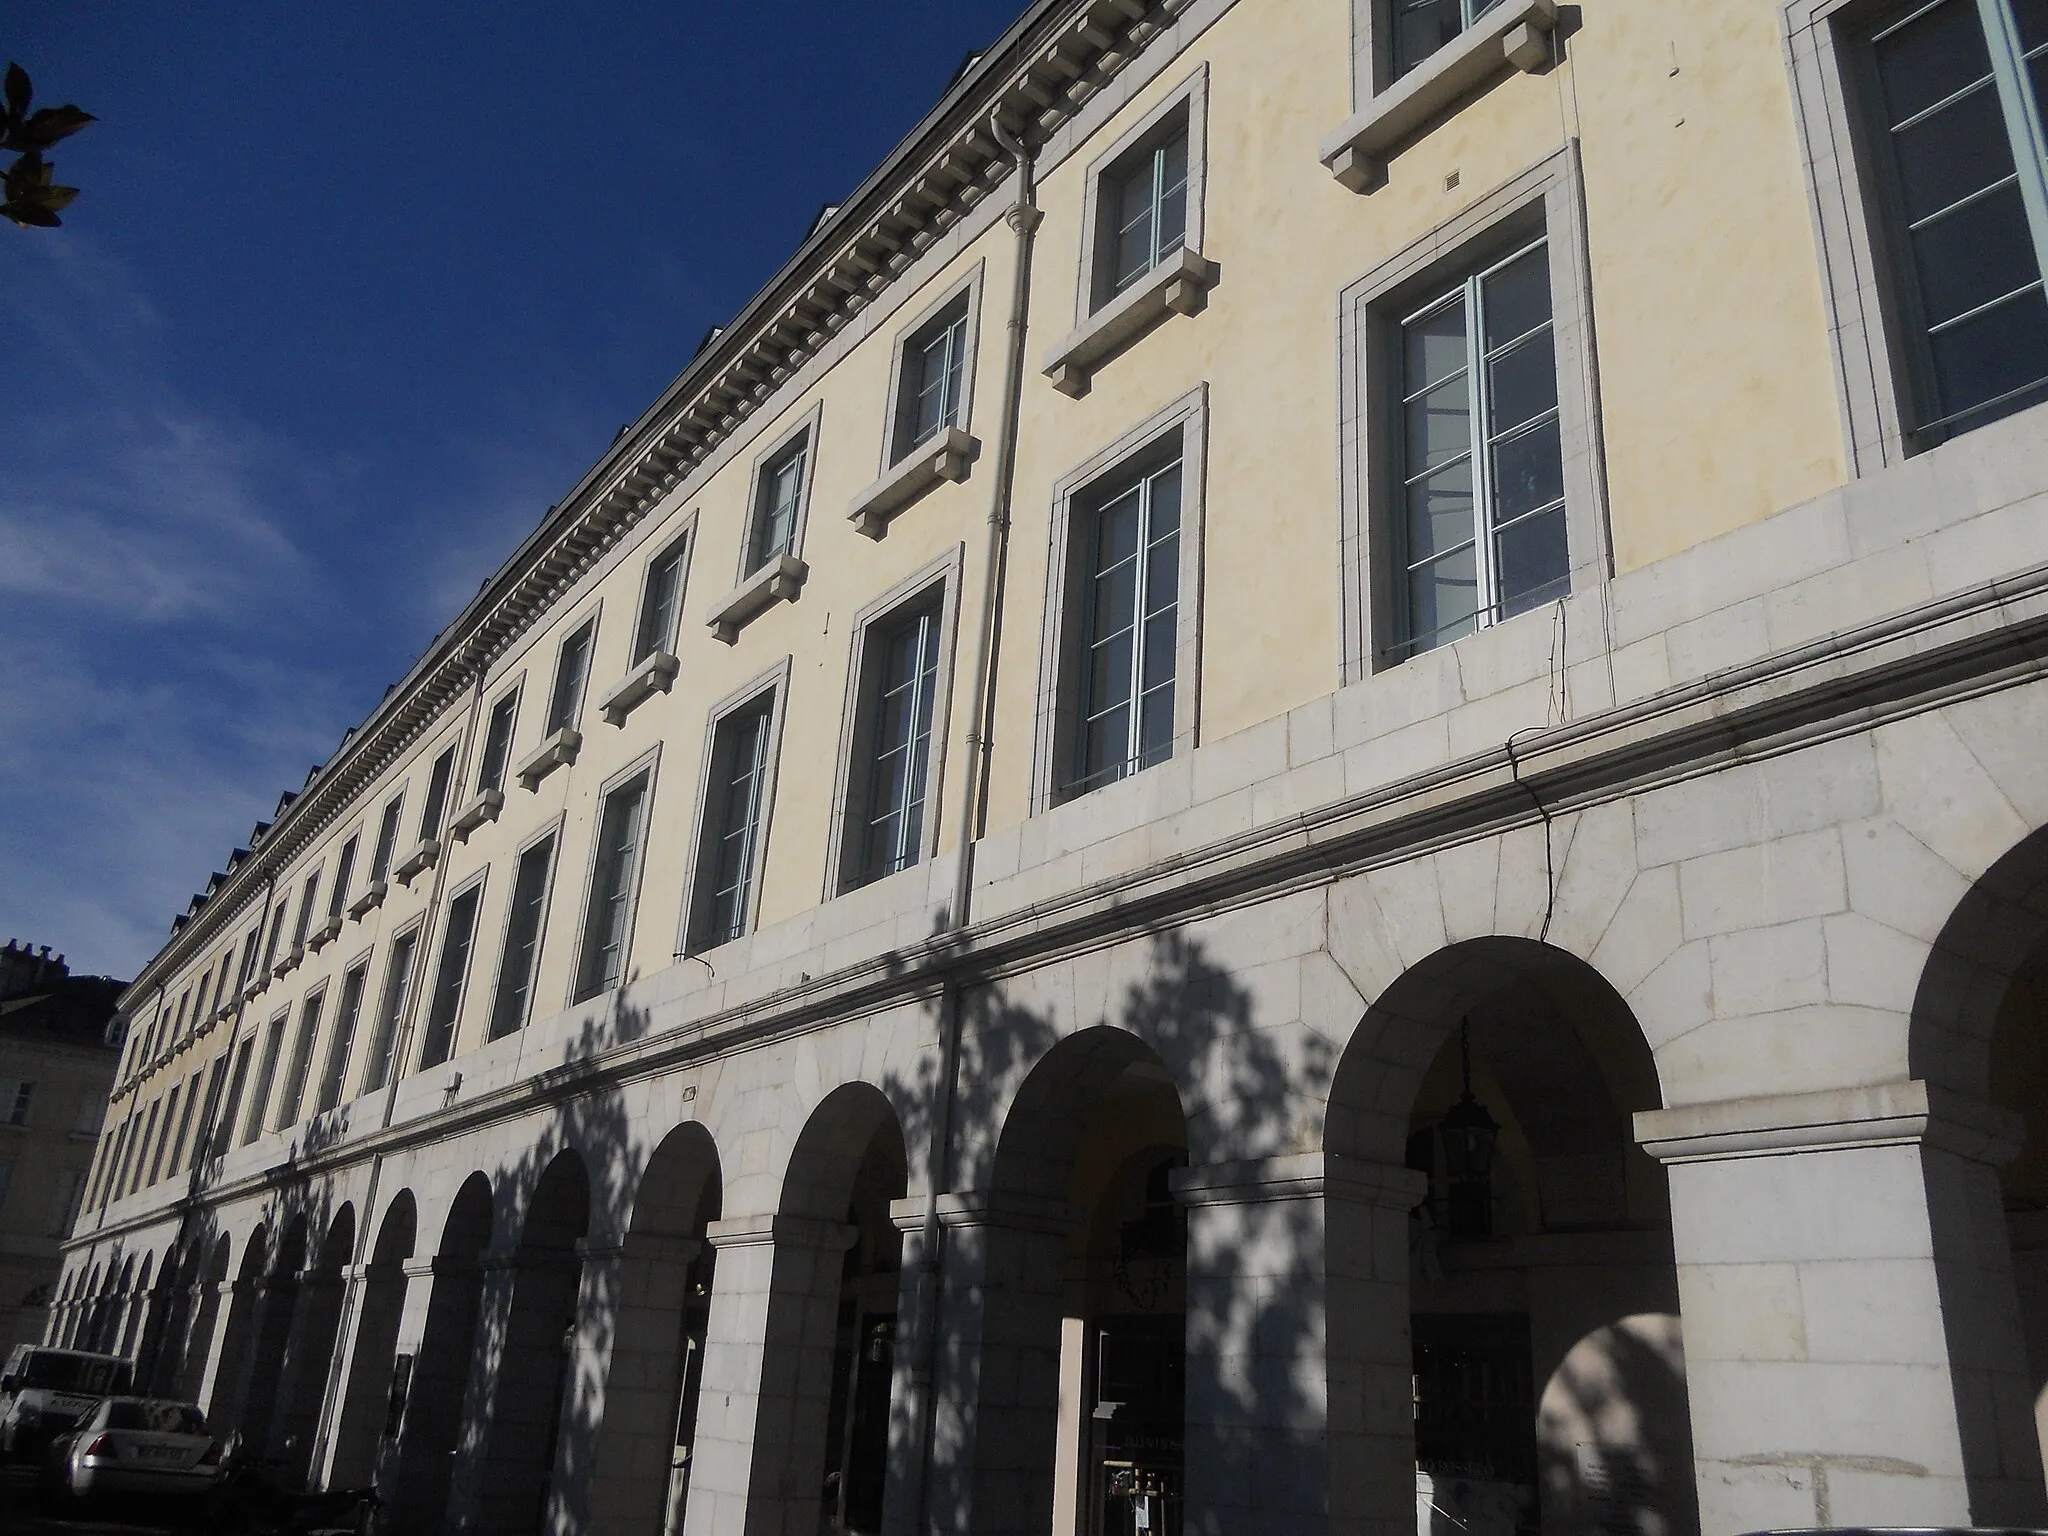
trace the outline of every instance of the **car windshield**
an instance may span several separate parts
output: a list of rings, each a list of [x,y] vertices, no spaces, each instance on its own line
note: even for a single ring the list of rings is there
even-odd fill
[[[129,1364],[123,1360],[87,1355],[37,1351],[28,1356],[22,1375],[23,1385],[60,1392],[99,1395],[125,1389],[130,1383]]]
[[[198,1435],[205,1433],[204,1421],[198,1409],[190,1404],[153,1400],[118,1400],[108,1404],[103,1426],[108,1429],[145,1431],[157,1433]]]

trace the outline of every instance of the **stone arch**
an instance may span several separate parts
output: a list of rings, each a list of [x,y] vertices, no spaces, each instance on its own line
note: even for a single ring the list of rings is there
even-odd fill
[[[346,1201],[328,1222],[298,1284],[290,1319],[270,1439],[272,1456],[284,1464],[288,1478],[304,1482],[315,1464],[315,1438],[321,1421],[340,1330],[345,1292],[345,1272],[355,1258],[357,1221],[354,1203]]]
[[[1995,861],[1963,894],[1934,937],[1912,1001],[1910,1048],[1914,1075],[1978,1096],[1991,1092],[1991,1046],[2015,982],[2048,942],[2048,827],[2030,834]]]
[[[695,1435],[697,1395],[709,1318],[714,1263],[705,1234],[722,1207],[721,1163],[715,1140],[701,1121],[685,1121],[669,1131],[649,1158],[632,1193],[628,1225],[607,1283],[616,1320],[603,1392],[603,1413],[590,1492],[593,1526],[640,1530],[680,1529]]]
[[[270,1454],[270,1431],[277,1417],[280,1388],[311,1237],[309,1213],[302,1205],[285,1221],[262,1277],[246,1381],[242,1388],[236,1422],[248,1445]]]
[[[203,1391],[221,1304],[223,1288],[227,1282],[232,1256],[232,1238],[223,1233],[209,1246],[202,1241],[194,1244],[193,1256],[195,1294],[192,1299],[189,1323],[178,1345],[178,1356],[167,1363],[175,1373],[170,1378],[172,1392],[186,1401],[198,1402]]]
[[[136,1358],[149,1307],[155,1254],[144,1252],[139,1270],[124,1274],[124,1284],[118,1324],[119,1342],[113,1351],[132,1360]]]
[[[206,1414],[223,1427],[234,1427],[239,1413],[246,1372],[254,1346],[265,1264],[271,1235],[266,1224],[259,1220],[243,1243],[241,1260],[230,1288],[228,1314],[207,1390]]]
[[[417,1206],[410,1189],[401,1189],[386,1202],[362,1279],[359,1318],[334,1429],[334,1452],[329,1465],[328,1480],[333,1486],[362,1487],[374,1479],[378,1438],[385,1424],[408,1280],[405,1263],[413,1257],[417,1230]]]
[[[427,1314],[395,1446],[379,1468],[379,1486],[390,1507],[390,1529],[399,1536],[428,1536],[443,1529],[455,1452],[465,1428],[465,1392],[477,1337],[482,1298],[482,1260],[492,1243],[495,1201],[489,1177],[472,1171],[456,1191],[443,1221],[430,1269]]]

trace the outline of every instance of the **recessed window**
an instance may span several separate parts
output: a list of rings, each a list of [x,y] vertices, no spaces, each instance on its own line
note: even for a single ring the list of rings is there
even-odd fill
[[[357,1028],[366,985],[369,962],[367,957],[349,968],[343,979],[334,1029],[323,1067],[315,1101],[315,1114],[323,1113],[337,1106],[341,1098],[348,1057]]]
[[[257,1139],[264,1129],[271,1090],[274,1084],[287,1026],[287,1016],[281,1013],[269,1025],[264,1037],[262,1052],[248,1112],[240,1142],[245,1146]]]
[[[922,854],[936,684],[940,660],[943,588],[922,593],[903,608],[867,626],[862,634],[861,687],[854,737],[855,767],[849,779],[847,887],[863,884],[917,864]]]
[[[600,818],[597,853],[573,1000],[580,1002],[618,984],[629,941],[631,907],[648,795],[648,776],[644,771],[606,796]]]
[[[1097,309],[1126,290],[1185,244],[1187,229],[1189,145],[1188,118],[1184,108],[1170,115],[1155,132],[1118,158],[1102,174],[1095,258],[1094,305]]]
[[[891,462],[896,462],[947,428],[963,426],[970,293],[963,291],[904,343]]]
[[[423,806],[418,835],[421,842],[439,838],[455,762],[455,747],[451,745],[436,758],[432,766],[426,798]]]
[[[1566,594],[1570,583],[1547,241],[1540,239],[1442,289],[1399,322],[1398,541],[1403,582],[1398,654],[1411,656]]]
[[[294,1041],[275,1123],[276,1128],[283,1129],[297,1122],[308,1078],[324,1002],[324,992],[316,991],[302,1003],[299,1026]]]
[[[686,536],[677,539],[649,562],[644,576],[639,615],[631,663],[634,667],[656,653],[674,653],[689,543]]]
[[[359,838],[351,836],[342,847],[338,860],[336,874],[329,895],[327,917],[329,922],[338,922],[341,916],[347,891],[351,880]]]
[[[1392,20],[1392,57],[1395,76],[1404,75],[1454,40],[1501,0],[1390,0]]]
[[[450,903],[439,963],[429,1003],[420,1067],[422,1071],[446,1061],[451,1054],[465,987],[481,892],[481,883],[470,886]]]
[[[294,949],[303,949],[310,931],[312,915],[315,909],[320,872],[316,869],[307,876],[302,892],[294,934]]]
[[[772,692],[721,717],[714,731],[689,942],[692,951],[715,947],[742,936],[749,926],[763,821],[774,696]]]
[[[1080,794],[1167,759],[1175,736],[1174,703],[1178,642],[1182,466],[1177,457],[1111,487],[1090,512],[1085,535],[1088,561],[1080,677],[1079,727],[1068,790]]]
[[[560,731],[575,728],[579,717],[594,635],[595,618],[584,622],[563,642],[558,655],[546,726],[546,734],[551,736]]]
[[[746,574],[750,574],[776,559],[793,552],[808,456],[809,434],[806,430],[761,466],[756,487],[753,520]]]
[[[34,1081],[21,1079],[0,1079],[0,1122],[12,1126],[28,1126],[36,1085]]]
[[[286,895],[278,901],[271,919],[262,959],[262,974],[267,975],[273,966],[285,923],[289,904],[288,889]]]
[[[488,717],[483,750],[480,759],[477,786],[478,793],[503,789],[519,702],[519,691],[515,688],[498,699],[494,704]]]
[[[527,1018],[544,919],[555,841],[551,834],[522,852],[516,869],[505,946],[491,1010],[488,1038],[494,1040],[522,1028]]]
[[[209,1155],[219,1155],[226,1152],[232,1143],[236,1119],[239,1114],[251,1059],[256,1043],[252,1035],[243,1039],[237,1049],[227,1097],[222,1113],[210,1136]],[[281,1018],[277,1027],[283,1028]]]
[[[375,1029],[365,1066],[361,1092],[367,1094],[383,1087],[389,1082],[393,1056],[409,993],[411,974],[421,929],[415,927],[396,939],[389,957],[375,1017]]]
[[[2048,129],[2048,9],[2037,0],[1938,0],[1893,8],[1868,36],[1864,62],[1883,212],[1900,277],[1894,297],[1909,383],[1908,434],[1923,446],[2048,399],[2048,299],[2042,279],[2048,268],[2048,159],[2039,148]]]
[[[146,1181],[146,1187],[153,1187],[163,1175],[165,1157],[170,1149],[174,1135],[176,1112],[184,1089],[182,1084],[173,1087],[165,1101],[165,1107],[161,1127],[151,1159]]]
[[[387,881],[399,831],[403,794],[394,797],[385,807],[381,819],[373,856],[370,877],[372,882]]]

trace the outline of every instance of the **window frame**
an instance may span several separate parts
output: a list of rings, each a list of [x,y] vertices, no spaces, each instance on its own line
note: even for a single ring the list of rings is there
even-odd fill
[[[336,1012],[329,1024],[327,1047],[322,1056],[320,1073],[313,1084],[313,1118],[338,1107],[345,1099],[349,1061],[360,1026],[374,950],[365,949],[342,968],[336,987]],[[349,1017],[349,990],[351,978],[360,977],[353,1015]],[[330,1083],[334,1090],[334,1099],[325,1103]],[[337,1049],[341,1052],[340,1061],[335,1060]]]
[[[279,1089],[279,1100],[273,1120],[273,1129],[281,1132],[298,1123],[325,1019],[328,987],[324,981],[308,991],[298,1004],[299,1021]]]
[[[765,443],[756,454],[750,466],[736,581],[743,584],[781,557],[802,560],[810,505],[817,478],[817,461],[823,406],[822,398]],[[762,527],[764,489],[768,473],[800,445],[805,462],[793,513],[789,547],[778,555],[757,558]]]
[[[1104,197],[1105,180],[1150,140],[1163,134],[1170,118],[1183,115],[1187,147],[1186,213],[1181,247],[1199,257],[1204,254],[1207,165],[1208,65],[1205,60],[1165,92],[1087,165],[1084,178],[1081,241],[1077,254],[1075,328],[1082,328],[1127,294],[1143,286],[1146,275],[1159,270],[1159,261],[1117,292],[1105,291],[1098,282],[1106,238],[1104,222],[1110,200]]]
[[[520,714],[523,703],[523,688],[526,674],[523,669],[491,701],[483,713],[484,728],[479,740],[479,759],[471,799],[493,789],[503,794],[507,782],[512,776],[516,761],[516,745]],[[511,706],[510,722],[507,732],[503,760],[498,764],[497,783],[485,783],[485,776],[489,767],[490,727],[496,713],[509,699]]]
[[[1873,142],[1862,53],[1869,33],[1896,0],[1787,0],[1782,11],[1793,100],[1817,242],[1844,442],[1852,477],[1866,476],[1937,445],[1919,439],[1921,429],[1909,425],[1916,413],[1916,345],[1908,332],[1910,274],[1901,272],[1887,205],[1886,175]]]
[[[268,1129],[271,1095],[276,1086],[277,1066],[282,1057],[286,1031],[292,1010],[288,1007],[277,1013],[247,1040],[251,1047],[260,1047],[257,1057],[250,1101],[243,1109],[243,1124],[237,1145],[245,1147],[259,1139]]]
[[[1176,436],[1182,469],[1173,736],[1167,761],[1184,756],[1200,742],[1201,669],[1209,386],[1205,381],[1061,476],[1054,484],[1046,596],[1043,610],[1030,809],[1036,814],[1094,791],[1076,789],[1070,772],[1080,728],[1081,666],[1085,659],[1089,587],[1093,584],[1087,558],[1096,496],[1153,457],[1171,457]]]
[[[476,952],[489,870],[488,866],[449,891],[441,907],[442,917],[438,942],[433,948],[426,999],[426,1011],[420,1015],[420,1027],[415,1059],[409,1070],[397,1073],[399,1078],[442,1067],[460,1055],[461,1026],[471,997],[471,984],[476,968]],[[447,1054],[432,1063],[426,1062],[432,1018],[434,992],[438,992],[452,926],[452,919],[457,903],[474,894],[476,903],[449,1028]]]
[[[826,901],[874,882],[859,869],[866,813],[855,809],[867,800],[872,762],[873,701],[870,681],[882,632],[901,614],[928,601],[937,588],[938,634],[924,812],[913,869],[936,858],[942,816],[957,635],[959,595],[966,545],[957,543],[950,551],[906,577],[856,612],[850,628],[847,673],[836,762],[824,897]]]
[[[625,986],[637,918],[637,908],[647,868],[660,749],[657,745],[608,778],[600,787],[594,805],[583,886],[585,897],[576,933],[566,996],[566,1006],[581,1006]],[[643,776],[646,782],[642,791],[641,820],[625,897],[626,907],[620,942],[620,968],[612,982],[585,992],[583,973],[587,960],[585,946],[590,937],[596,879],[603,862],[603,826],[612,796]],[[561,861],[559,844],[548,877],[549,897]],[[544,941],[548,897],[544,897],[541,937]],[[538,980],[540,945],[536,944],[534,981]],[[529,983],[528,1006],[530,1018],[533,982]]]
[[[893,346],[885,408],[880,471],[884,476],[944,432],[944,425],[925,439],[912,442],[904,426],[912,394],[910,374],[915,358],[912,348],[956,305],[964,305],[960,394],[949,425],[970,435],[980,340],[982,282],[986,263],[980,260],[945,288],[897,332]]]
[[[398,842],[408,785],[402,782],[396,792],[386,802],[381,814],[370,866],[370,884],[389,880],[391,866],[399,851]]]
[[[452,797],[457,793],[461,769],[460,758],[461,738],[458,734],[446,740],[437,752],[422,753],[416,761],[427,764],[428,779],[421,803],[415,846],[440,839],[445,835],[450,815]],[[440,783],[437,798],[435,780],[443,762],[447,763],[447,775]],[[592,643],[594,649],[595,633],[593,628]]]
[[[690,570],[695,554],[696,517],[693,513],[641,561],[639,591],[629,652],[628,670],[640,666],[657,654],[677,655],[684,607],[687,601]],[[647,624],[650,584],[655,566],[673,553],[678,554],[677,587],[674,606],[663,642],[643,651],[643,632]]]
[[[1414,313],[1421,300],[1542,235],[1547,241],[1560,444],[1563,465],[1569,601],[1604,584],[1612,574],[1581,177],[1575,144],[1566,146],[1475,201],[1453,218],[1346,286],[1340,299],[1340,559],[1342,630],[1341,682],[1347,685],[1414,659],[1401,632],[1403,564],[1394,493],[1399,452],[1392,440],[1399,394],[1398,320]]]
[[[425,946],[422,940],[428,929],[425,914],[395,933],[388,950],[372,1023],[372,1044],[382,1046],[382,1079],[373,1084],[368,1081],[375,1059],[367,1057],[358,1080],[357,1097],[390,1088],[405,1074],[400,1070],[409,1014],[417,998],[418,969]],[[411,945],[404,969],[394,977],[395,961],[402,947]],[[380,1040],[376,1032],[382,1030],[387,1000],[392,1001],[388,1035]],[[395,979],[402,987],[394,1001],[389,996]]]
[[[565,731],[580,732],[582,721],[590,705],[590,683],[594,672],[602,599],[561,627],[554,651],[554,664],[551,669],[542,739],[547,740]],[[570,642],[588,630],[588,644],[583,657],[574,705],[566,724],[557,723],[557,705],[562,683],[562,664]]]
[[[699,954],[749,936],[756,930],[767,849],[772,831],[781,742],[793,658],[786,654],[776,665],[725,696],[708,711],[702,743],[697,788],[691,823],[690,851],[683,889],[684,897],[675,950],[677,956]],[[708,894],[702,887],[710,875],[705,856],[710,835],[712,779],[718,768],[718,737],[724,721],[762,702],[767,700],[768,724],[754,841],[749,853],[748,890],[739,934],[712,944],[698,944],[698,913]]]
[[[559,814],[519,844],[512,855],[506,907],[500,927],[499,942],[490,991],[491,1006],[486,1018],[486,1044],[522,1032],[531,1019],[546,946],[548,920],[562,861],[562,841],[566,826],[566,814]],[[500,1034],[492,1032],[500,990],[503,986],[518,888],[519,869],[526,855],[542,842],[552,840],[554,845],[541,901],[541,914],[526,990],[526,997],[518,1024]]]

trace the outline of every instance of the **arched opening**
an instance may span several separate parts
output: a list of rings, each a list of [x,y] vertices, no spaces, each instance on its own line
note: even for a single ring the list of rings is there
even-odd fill
[[[119,1341],[124,1307],[133,1273],[134,1263],[132,1256],[117,1267],[110,1259],[101,1293],[96,1304],[88,1348],[98,1352],[114,1353]]]
[[[313,1466],[316,1435],[333,1365],[345,1294],[344,1272],[352,1260],[357,1226],[353,1204],[345,1204],[327,1227],[314,1260],[298,1286],[279,1383],[277,1412],[270,1431],[270,1455],[282,1465],[284,1477],[291,1483],[304,1484]]]
[[[203,1356],[199,1367],[201,1387],[207,1394],[205,1409],[208,1419],[223,1429],[234,1426],[241,1400],[241,1389],[254,1344],[264,1261],[268,1243],[267,1229],[259,1223],[245,1242],[241,1264],[230,1292],[228,1314],[209,1380]]]
[[[380,1467],[379,1489],[389,1506],[388,1528],[396,1536],[430,1536],[443,1528],[456,1449],[462,1432],[465,1391],[477,1338],[482,1292],[482,1257],[492,1241],[493,1203],[489,1178],[477,1171],[465,1180],[451,1204],[433,1260],[432,1287],[419,1349],[408,1370],[403,1362],[394,1367],[390,1413],[399,1422],[395,1443],[387,1441]]]
[[[1183,1511],[1188,1318],[1186,1218],[1173,1193],[1173,1175],[1187,1163],[1186,1116],[1173,1078],[1154,1050],[1128,1031],[1098,1025],[1058,1043],[1030,1072],[1005,1117],[993,1159],[986,1225],[948,1233],[963,1255],[979,1235],[989,1300],[980,1353],[972,1521],[978,1532],[1052,1530],[1107,1536],[1143,1531],[1179,1536]]]
[[[177,1358],[171,1362],[171,1392],[183,1400],[197,1402],[202,1393],[221,1301],[221,1287],[226,1283],[231,1261],[231,1239],[223,1234],[212,1247],[211,1254],[195,1278],[196,1294],[192,1299],[189,1326],[179,1343]],[[201,1257],[201,1251],[195,1250],[194,1263]]]
[[[705,1240],[708,1224],[720,1215],[722,1187],[717,1149],[702,1124],[687,1121],[668,1133],[649,1161],[636,1194],[620,1260],[619,1293],[593,1494],[592,1525],[676,1535],[683,1527],[713,1277],[713,1252]]]
[[[576,1244],[588,1233],[590,1186],[582,1157],[571,1148],[557,1153],[536,1182],[516,1249],[510,1254],[506,1274],[511,1290],[501,1338],[495,1342],[496,1370],[478,1465],[475,1525],[484,1530],[509,1532],[542,1530],[550,1492],[556,1481],[563,1403],[573,1347],[581,1266]]]
[[[125,1285],[118,1347],[113,1351],[133,1361],[139,1359],[138,1352],[151,1299],[151,1284],[154,1255],[144,1255],[139,1272],[135,1273],[132,1285]]]
[[[193,1298],[204,1256],[204,1244],[195,1238],[180,1249],[171,1250],[160,1272],[157,1296],[150,1325],[145,1331],[136,1374],[138,1387],[163,1394],[176,1393],[181,1376],[182,1356],[190,1326]]]
[[[390,1422],[397,1345],[406,1292],[405,1263],[413,1254],[416,1232],[416,1210],[411,1191],[400,1191],[386,1210],[363,1277],[360,1299],[360,1316],[338,1416],[328,1481],[336,1487],[362,1487],[374,1480],[379,1439],[396,1428]]]
[[[279,1392],[308,1246],[308,1217],[301,1211],[286,1224],[274,1257],[260,1285],[247,1383],[235,1419],[249,1447],[270,1448],[270,1430],[279,1410]]]
[[[1409,971],[1372,1008],[1341,1060],[1332,1091],[1325,1146],[1345,1158],[1408,1168],[1407,1355],[1369,1363],[1412,1388],[1417,1505],[1439,1530],[1692,1533],[1699,1529],[1667,1189],[1662,1168],[1633,1144],[1630,1115],[1660,1105],[1656,1065],[1629,1009],[1598,973],[1574,956],[1525,939],[1491,938],[1449,947]],[[1403,1287],[1381,1275],[1373,1304],[1384,1308]]]

